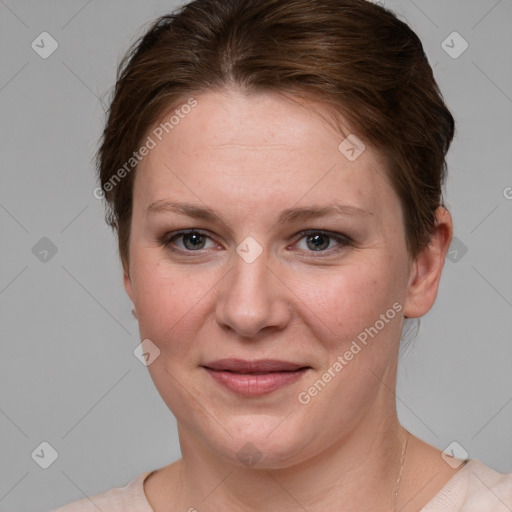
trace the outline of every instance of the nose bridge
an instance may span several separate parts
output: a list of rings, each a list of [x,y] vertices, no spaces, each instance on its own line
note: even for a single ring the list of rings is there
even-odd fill
[[[233,254],[233,268],[224,282],[218,302],[216,314],[219,323],[228,326],[242,336],[247,337],[255,336],[262,328],[269,326],[282,326],[286,319],[283,315],[284,307],[277,305],[281,299],[276,291],[275,283],[270,282],[274,279],[268,266],[269,258],[267,252],[257,248],[253,241],[249,240],[241,243],[237,248],[237,254]]]

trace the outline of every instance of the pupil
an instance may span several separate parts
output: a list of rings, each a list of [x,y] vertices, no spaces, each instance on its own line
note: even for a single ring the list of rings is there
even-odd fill
[[[315,235],[310,235],[308,238],[308,245],[314,250],[320,250],[328,248],[329,244],[329,238],[325,235],[321,234],[317,234]],[[309,245],[310,241],[312,245]]]
[[[203,238],[201,234],[193,233],[189,234],[184,237],[184,245],[189,249],[197,249],[199,245],[200,247],[204,242]]]

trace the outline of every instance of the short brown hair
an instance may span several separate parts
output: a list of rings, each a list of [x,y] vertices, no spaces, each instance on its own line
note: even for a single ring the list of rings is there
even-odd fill
[[[247,92],[273,92],[309,96],[340,112],[362,138],[373,145],[386,160],[388,177],[400,200],[404,217],[406,240],[412,258],[429,242],[435,223],[435,211],[442,203],[442,188],[446,171],[445,157],[454,134],[454,120],[444,102],[419,39],[415,33],[389,10],[365,0],[194,0],[175,13],[160,17],[133,46],[119,65],[117,81],[97,159],[99,179],[107,204],[106,220],[117,232],[122,265],[127,265],[132,206],[133,180],[136,166],[113,184],[112,178],[133,156],[147,132],[163,113],[185,101],[192,95],[233,85]]]

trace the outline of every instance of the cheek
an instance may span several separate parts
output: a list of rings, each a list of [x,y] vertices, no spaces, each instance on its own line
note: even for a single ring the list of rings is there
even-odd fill
[[[370,327],[397,301],[401,302],[403,290],[397,264],[377,250],[378,254],[363,253],[347,259],[345,265],[312,268],[307,271],[281,267],[279,272],[284,283],[276,282],[282,289],[276,296],[289,302],[296,320],[304,324],[310,341],[316,338],[330,355],[329,360],[366,329]],[[189,342],[200,336],[201,329],[215,333],[215,301],[218,293],[230,293],[221,283],[222,269],[211,270],[197,265],[171,265],[160,252],[153,249],[140,248],[132,253],[132,280],[140,330],[141,339],[150,339],[162,350],[174,355],[196,350]],[[387,323],[379,338],[393,334]]]
[[[296,294],[302,296],[305,305],[303,309],[315,338],[320,341],[325,351],[322,367],[305,385],[302,391],[301,399],[309,402],[311,416],[328,417],[325,427],[330,424],[333,429],[343,416],[347,425],[357,421],[360,416],[375,399],[385,377],[388,368],[393,364],[402,323],[400,313],[402,307],[400,278],[390,267],[365,265],[357,266],[348,265],[327,276],[301,280],[300,289]],[[338,404],[332,409],[333,403]]]
[[[182,292],[183,286],[178,274],[167,269],[156,259],[151,257],[151,250],[148,254],[134,255],[132,266],[132,279],[139,323],[141,334],[149,338],[160,339],[159,332],[169,331],[177,321],[182,309],[186,307],[187,294]]]
[[[176,265],[171,266],[160,257],[158,259],[149,249],[147,255],[134,256],[133,264],[132,281],[134,285],[134,292],[141,338],[149,338],[162,350],[173,351],[186,349],[186,344],[182,341],[193,337],[202,324],[201,318],[205,313],[204,309],[207,305],[215,291],[215,284],[217,280],[215,272],[202,271],[195,268],[187,268]]]
[[[379,314],[383,314],[392,306],[395,301],[400,301],[401,295],[398,284],[399,280],[392,278],[390,269],[381,266],[361,265],[348,265],[332,269],[322,274],[317,273],[313,276],[301,275],[294,287],[294,291],[299,300],[297,305],[303,304],[302,308],[304,313],[310,320],[310,324],[318,330],[317,334],[335,348],[339,346],[341,342],[354,338],[367,327],[374,324],[379,318]],[[324,332],[323,337],[319,332]]]

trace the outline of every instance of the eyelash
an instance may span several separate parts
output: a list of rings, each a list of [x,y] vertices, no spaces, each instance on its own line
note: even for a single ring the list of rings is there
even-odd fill
[[[297,234],[298,237],[294,245],[304,238],[311,235],[323,235],[331,239],[333,239],[338,243],[335,247],[317,251],[310,250],[305,252],[315,254],[319,257],[331,255],[343,249],[348,246],[352,245],[353,241],[348,236],[341,234],[319,229],[311,229],[309,230],[305,230]],[[191,228],[193,229],[180,230],[165,234],[159,241],[160,245],[173,252],[180,254],[189,254],[196,253],[201,254],[202,249],[194,250],[177,249],[171,245],[177,239],[186,235],[197,234],[208,238],[214,242],[213,238],[206,232],[202,230]]]

